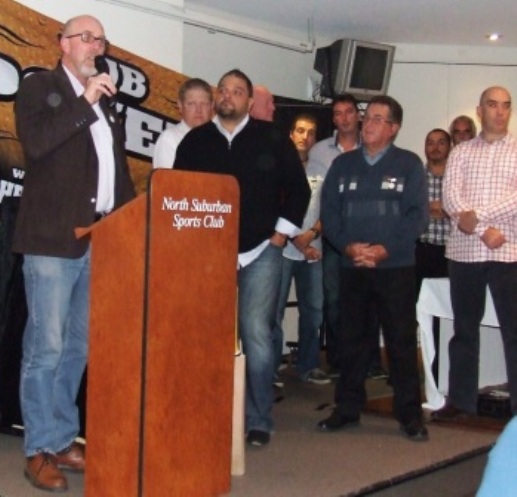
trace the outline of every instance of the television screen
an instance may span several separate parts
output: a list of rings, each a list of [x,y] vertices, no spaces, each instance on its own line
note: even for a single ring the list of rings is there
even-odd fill
[[[352,64],[352,70],[350,79],[349,88],[366,89],[368,90],[381,91],[383,87],[384,77],[386,71],[388,54],[386,50],[382,50],[361,46],[357,46],[354,60]]]
[[[347,93],[352,93],[359,99],[365,101],[376,95],[381,95],[387,92],[395,48],[394,46],[349,39],[340,39],[329,46],[317,49],[314,69],[322,74],[320,96],[332,98],[336,95]]]

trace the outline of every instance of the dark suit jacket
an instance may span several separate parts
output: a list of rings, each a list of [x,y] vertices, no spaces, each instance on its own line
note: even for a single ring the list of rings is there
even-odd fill
[[[92,107],[83,96],[77,96],[61,64],[55,70],[38,72],[24,79],[20,87],[15,106],[16,128],[25,156],[25,168],[24,187],[13,242],[13,251],[21,253],[71,258],[82,257],[88,246],[88,240],[75,238],[73,229],[90,225],[94,222],[98,179],[98,159],[89,126],[98,119]],[[115,165],[115,209],[134,197],[134,189],[125,157],[123,129],[115,112],[107,107],[105,99],[101,99],[101,108],[106,115],[113,134]]]

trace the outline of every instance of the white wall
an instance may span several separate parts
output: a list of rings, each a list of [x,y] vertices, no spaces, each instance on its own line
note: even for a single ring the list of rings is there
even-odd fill
[[[81,13],[93,13],[104,23],[108,38],[118,46],[187,75],[201,77],[214,85],[223,73],[236,66],[246,72],[254,83],[265,84],[277,95],[308,100],[308,77],[317,75],[312,69],[314,53],[305,54],[212,31],[179,22],[168,17],[152,14],[100,0],[84,0],[80,2],[67,0],[20,0],[26,5],[60,21]],[[506,86],[517,99],[517,49],[434,46],[401,44],[397,46],[389,93],[401,102],[405,113],[404,124],[397,140],[399,146],[413,150],[423,157],[423,144],[426,133],[434,127],[447,128],[453,117],[463,113],[475,118],[475,110],[480,94],[485,87],[497,84]],[[166,12],[168,5],[183,6],[183,0],[127,0],[127,4],[141,4],[148,7],[159,6]],[[511,125],[512,133],[517,134],[517,118]],[[317,46],[323,46],[333,41],[320,39]],[[306,34],[300,33],[299,39],[303,40]],[[279,34],[272,31],[272,37]],[[216,22],[225,22],[219,18]]]
[[[234,68],[238,68],[245,72],[255,84],[265,84],[274,94],[287,97],[307,99],[307,80],[312,71],[314,54],[304,54],[220,33],[214,33],[204,29],[192,26],[185,26],[184,33],[184,70],[186,74],[202,77],[214,85],[223,73]]]
[[[496,85],[505,86],[517,100],[517,63],[517,49],[497,48],[484,48],[417,46],[399,45],[397,49],[389,91],[403,106],[405,115],[402,129],[397,140],[399,146],[411,149],[423,156],[423,145],[426,133],[435,126],[447,129],[453,118],[460,114],[466,114],[473,118],[480,128],[475,109],[482,91],[489,86]],[[511,132],[517,136],[517,118],[510,125]]]
[[[129,6],[125,7],[99,0],[16,0],[21,4],[63,23],[72,17],[84,14],[93,15],[99,19],[104,27],[106,36],[112,44],[166,67],[182,72],[183,42],[183,23],[165,17],[134,9]],[[183,6],[183,0],[166,0],[170,5]],[[146,1],[152,4],[153,0]]]

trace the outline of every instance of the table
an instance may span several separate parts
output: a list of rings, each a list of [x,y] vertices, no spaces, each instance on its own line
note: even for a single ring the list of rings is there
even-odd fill
[[[423,279],[417,306],[417,317],[420,330],[420,342],[425,379],[425,389],[426,401],[422,407],[434,410],[440,409],[445,403],[445,395],[448,390],[448,343],[453,333],[452,327],[453,315],[450,299],[449,278]],[[490,292],[487,288],[485,312],[481,322],[480,333],[480,354],[479,387],[502,384],[507,381],[503,348],[498,322]],[[432,324],[433,316],[440,317],[440,345],[438,353],[439,369],[439,387],[435,382],[431,367],[436,354],[436,349],[433,337]]]

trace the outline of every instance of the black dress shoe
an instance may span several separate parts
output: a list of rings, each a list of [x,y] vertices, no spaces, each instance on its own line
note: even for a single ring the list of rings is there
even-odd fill
[[[267,432],[259,430],[250,430],[247,435],[246,442],[247,440],[248,445],[256,447],[260,447],[268,444],[270,440],[270,434]]]
[[[431,419],[438,421],[453,421],[461,417],[464,417],[468,415],[468,413],[462,410],[457,408],[451,404],[447,403],[444,407],[438,410],[431,413]]]
[[[407,437],[409,440],[418,442],[427,441],[429,438],[428,432],[422,421],[418,419],[414,419],[405,424],[401,424],[400,427],[401,431],[405,437]]]
[[[359,417],[351,417],[340,414],[335,409],[331,416],[319,422],[317,426],[322,431],[329,432],[336,431],[340,429],[356,426],[359,424]]]

